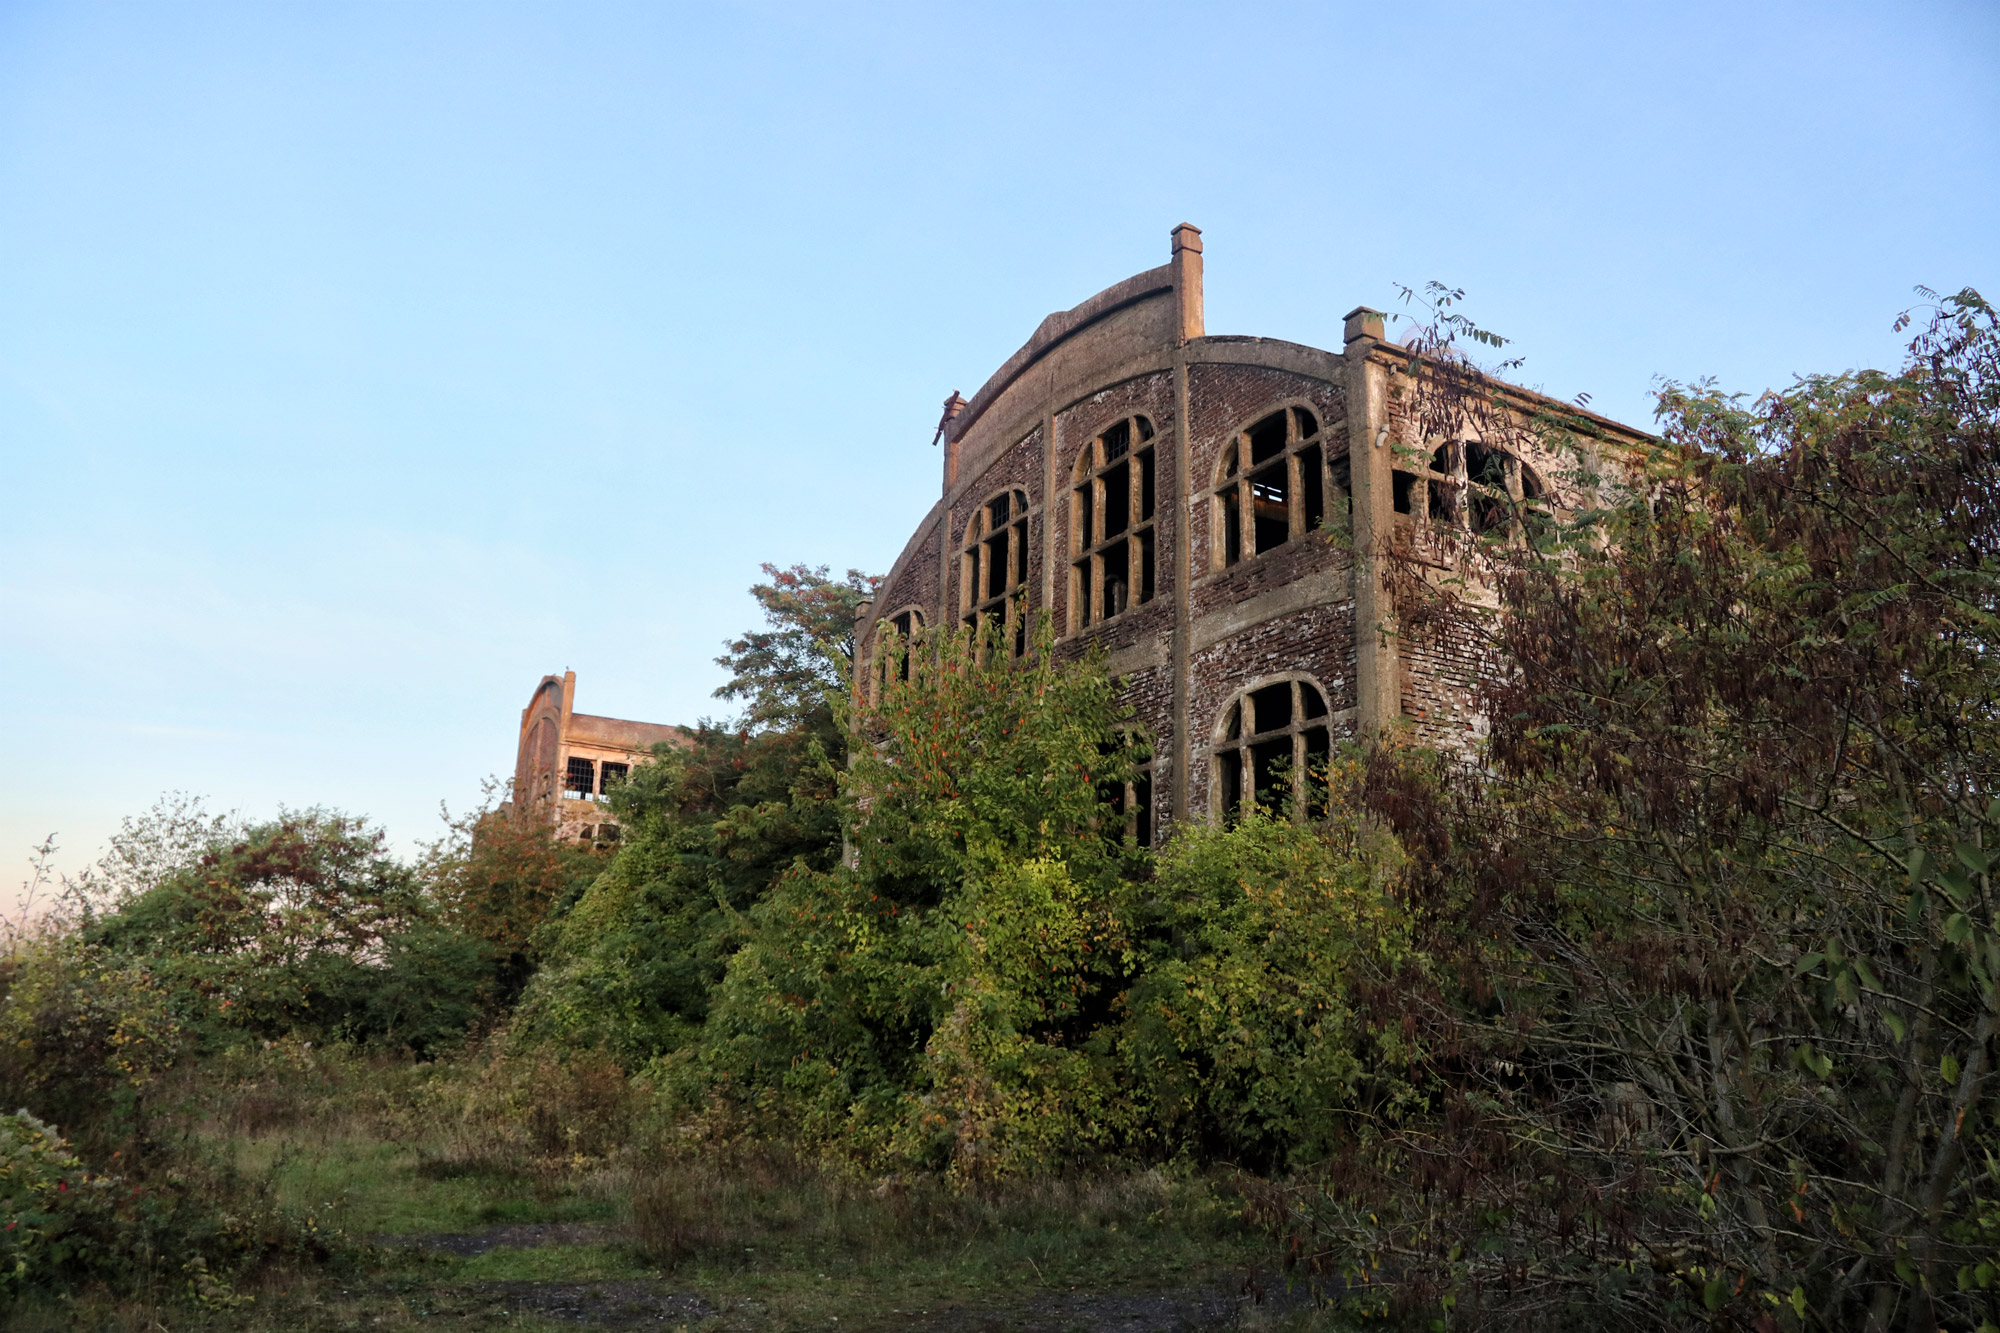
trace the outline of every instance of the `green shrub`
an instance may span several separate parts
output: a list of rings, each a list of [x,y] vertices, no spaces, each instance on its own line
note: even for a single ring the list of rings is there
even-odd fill
[[[95,1141],[113,1144],[144,1128],[144,1094],[182,1053],[184,1041],[171,991],[149,966],[67,934],[37,941],[16,954],[11,987],[0,1003],[0,1082],[46,1115],[88,1130]]]
[[[1221,1157],[1265,1169],[1306,1163],[1325,1156],[1353,1132],[1347,1113],[1364,1100],[1394,1095],[1394,1057],[1378,1061],[1372,1024],[1357,1016],[1350,984],[1358,958],[1389,967],[1411,952],[1390,891],[1400,857],[1392,841],[1369,831],[1353,809],[1337,803],[1329,819],[1312,825],[1256,811],[1226,828],[1198,825],[1179,830],[1134,925],[1148,942],[1138,977],[1125,997],[1119,1054],[1146,1132],[1162,1150]],[[1335,787],[1350,786],[1349,764],[1336,762]]]
[[[973,1179],[1088,1155],[1114,1139],[1108,1064],[1086,1048],[1108,1017],[1126,966],[1118,910],[1140,858],[1113,839],[1098,791],[1131,771],[1109,680],[1094,665],[1058,664],[1043,650],[1020,664],[995,651],[976,661],[968,643],[945,644],[939,667],[889,687],[879,704],[851,718],[853,766],[842,778],[842,798],[853,824],[852,864],[793,868],[747,915],[748,939],[731,960],[696,1048],[662,1067],[664,1079],[697,1105],[718,1097],[737,1112],[861,1156],[916,1160]]]
[[[83,926],[82,937],[92,949],[145,971],[172,998],[180,1025],[205,1048],[246,1036],[377,1041],[424,1051],[457,1038],[475,1016],[492,978],[491,953],[480,941],[451,929],[413,871],[384,854],[382,833],[351,817],[307,810],[249,829]]]
[[[78,1241],[74,1224],[80,1214],[105,1211],[105,1193],[114,1185],[87,1172],[55,1130],[23,1109],[0,1117],[0,1294],[35,1284],[69,1265]]]

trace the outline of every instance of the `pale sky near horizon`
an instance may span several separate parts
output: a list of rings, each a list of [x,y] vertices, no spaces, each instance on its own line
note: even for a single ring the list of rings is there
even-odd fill
[[[520,708],[542,673],[576,669],[582,711],[666,722],[720,715],[720,642],[756,621],[746,590],[764,561],[885,571],[939,490],[931,430],[948,391],[971,393],[1047,314],[1165,259],[1173,223],[1205,229],[1208,328],[1338,347],[1342,313],[1434,278],[1467,288],[1473,316],[1517,340],[1523,382],[1644,425],[1656,375],[1759,391],[1801,373],[1897,362],[1891,322],[1918,284],[2000,293],[2000,7],[1987,3],[1009,5],[0,2],[0,672],[0,908],[47,833],[71,872],[92,860],[120,818],[177,789],[253,815],[317,803],[373,816],[407,849],[511,764]]]

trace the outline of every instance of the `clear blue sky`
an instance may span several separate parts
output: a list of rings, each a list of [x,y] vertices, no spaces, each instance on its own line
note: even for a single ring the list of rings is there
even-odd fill
[[[575,668],[583,710],[664,722],[717,714],[718,643],[755,619],[745,591],[763,560],[884,570],[938,490],[931,427],[949,390],[972,391],[1045,315],[1166,257],[1168,228],[1185,219],[1206,229],[1209,329],[1338,346],[1341,313],[1435,277],[1470,289],[1474,316],[1516,338],[1527,382],[1643,423],[1653,378],[1715,376],[1745,390],[1897,356],[1890,323],[1917,283],[2000,292],[2000,9],[1990,3],[943,5],[287,3],[0,3],[0,760],[0,865],[56,831],[75,869],[124,815],[177,788],[253,813],[317,802],[375,815],[405,847],[511,763],[519,709],[542,673]]]

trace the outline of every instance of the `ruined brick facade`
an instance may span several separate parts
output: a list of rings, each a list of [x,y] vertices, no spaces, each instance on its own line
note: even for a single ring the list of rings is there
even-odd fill
[[[652,747],[659,742],[685,747],[691,741],[682,727],[575,713],[575,672],[543,677],[522,713],[511,798],[501,809],[512,818],[543,820],[553,825],[559,838],[587,843],[615,841],[618,826],[602,803],[609,786],[652,757]]]
[[[1252,337],[1208,337],[1203,329],[1200,232],[1187,224],[1174,229],[1171,260],[1049,318],[967,403],[953,397],[944,431],[944,494],[916,530],[857,628],[864,655],[872,653],[892,619],[933,632],[987,615],[1002,592],[1030,616],[1047,609],[1065,655],[1100,647],[1154,748],[1151,822],[1157,842],[1176,818],[1207,818],[1262,781],[1260,763],[1406,717],[1426,741],[1461,747],[1482,728],[1469,697],[1482,666],[1472,646],[1401,642],[1379,562],[1365,557],[1402,533],[1467,512],[1481,481],[1564,508],[1580,498],[1562,493],[1556,460],[1509,455],[1481,442],[1418,440],[1396,381],[1410,354],[1386,340],[1379,312],[1351,311],[1341,352]],[[1026,559],[994,534],[1026,502]],[[1610,449],[1642,437],[1627,428],[1593,417]],[[1537,396],[1509,389],[1530,410]]]

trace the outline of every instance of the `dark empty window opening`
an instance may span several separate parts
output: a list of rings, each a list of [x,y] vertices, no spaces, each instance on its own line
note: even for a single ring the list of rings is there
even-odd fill
[[[1282,682],[1256,691],[1249,695],[1250,713],[1244,720],[1251,734],[1261,734],[1281,730],[1290,724],[1293,714],[1293,686],[1291,682]]]
[[[1071,571],[1069,601],[1069,631],[1075,633],[1152,600],[1157,593],[1155,523],[1157,478],[1153,425],[1147,417],[1134,416],[1115,423],[1081,451],[1073,471],[1071,499]]]
[[[963,624],[975,632],[981,654],[990,641],[1005,642],[1014,656],[1024,654],[1027,644],[1026,622],[1029,561],[1029,511],[1026,493],[1011,489],[982,504],[968,526],[961,554],[960,613]]]
[[[595,762],[587,758],[569,757],[566,766],[564,796],[569,799],[590,800],[595,798],[596,790]]]
[[[1224,446],[1214,495],[1211,568],[1224,568],[1321,529],[1332,517],[1345,522],[1347,507],[1346,455],[1329,460],[1319,420],[1307,407],[1292,407],[1270,412]]]
[[[607,794],[614,785],[622,782],[629,776],[630,764],[607,760],[600,763],[599,788],[600,794]]]
[[[1293,678],[1275,682],[1245,693],[1230,704],[1219,721],[1211,754],[1214,782],[1213,803],[1217,815],[1229,819],[1252,804],[1271,813],[1313,819],[1323,817],[1328,809],[1327,773],[1331,755],[1331,721],[1324,693],[1309,680]]]

